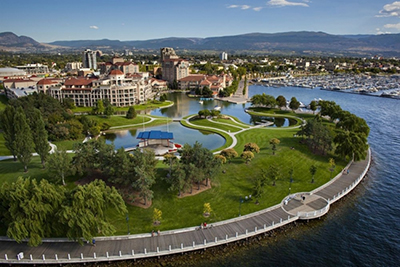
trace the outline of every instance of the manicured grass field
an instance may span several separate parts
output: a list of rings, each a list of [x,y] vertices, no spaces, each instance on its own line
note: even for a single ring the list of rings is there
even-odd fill
[[[217,122],[218,122],[226,124],[229,124],[233,126],[234,127],[238,127],[242,129],[246,129],[251,127],[251,125],[246,124],[237,120],[238,119],[232,118],[235,120],[233,121],[229,119],[217,118],[215,118],[211,120]]]
[[[255,204],[256,199],[253,197],[241,204],[241,215],[247,214],[279,203],[289,193],[289,189],[291,185],[291,193],[311,190],[327,182],[330,178],[329,165],[328,161],[331,156],[325,156],[313,155],[305,145],[299,143],[300,137],[293,137],[299,129],[286,129],[258,128],[242,132],[236,136],[238,143],[235,148],[239,155],[242,153],[244,145],[249,142],[254,142],[262,149],[248,165],[239,157],[224,165],[212,183],[212,188],[199,194],[181,198],[177,197],[178,191],[168,191],[169,185],[166,180],[167,166],[160,162],[157,166],[157,183],[153,186],[154,196],[152,207],[145,209],[128,205],[130,233],[141,233],[159,229],[161,231],[198,225],[205,221],[210,223],[231,218],[238,216],[240,199],[253,194],[253,180],[262,174],[262,169],[267,170],[271,164],[276,164],[280,168],[281,177],[276,181],[276,185],[272,187],[272,181],[268,182],[263,196],[259,198],[259,205]],[[38,157],[34,157],[28,167],[30,172],[24,174],[22,164],[11,160],[0,161],[0,185],[6,182],[13,182],[19,176],[41,179],[49,179],[48,170],[43,170]],[[110,219],[117,229],[116,234],[127,234],[127,223],[125,215],[118,216],[111,209],[108,213]],[[159,208],[162,212],[161,225],[156,228],[152,225],[153,208]],[[278,138],[281,142],[277,147],[276,155],[272,155],[271,146],[268,142],[273,138]],[[203,203],[210,203],[212,208],[211,217],[203,218]],[[344,167],[346,163],[335,157],[336,165],[334,176]],[[315,176],[315,183],[311,183],[311,176],[309,169],[312,164],[317,165],[317,172]],[[226,134],[220,131],[216,131],[227,139],[224,149],[232,143],[232,139]],[[74,188],[73,181],[79,177],[69,177],[68,182],[68,188]],[[289,168],[294,168],[293,183],[290,184]],[[233,131],[234,126],[224,125],[220,129]],[[217,127],[217,124],[203,120],[207,126]],[[68,148],[73,144],[71,143],[56,144]],[[124,118],[119,118],[114,120],[116,124],[122,123]],[[197,191],[197,186],[193,185],[193,192]],[[183,125],[188,126],[186,122],[182,121]],[[141,122],[141,118],[137,119]]]
[[[221,124],[211,122],[206,119],[201,119],[193,118],[189,121],[192,123],[199,126],[204,126],[213,128],[217,128],[223,130],[227,132],[233,132],[231,133],[237,132],[241,130],[241,128],[237,127],[232,125],[232,126],[224,124],[221,123]]]
[[[147,210],[130,206],[130,233],[149,232],[153,229],[167,230],[198,225],[204,221],[210,223],[238,216],[240,198],[254,194],[252,180],[261,174],[262,169],[267,169],[270,164],[274,163],[279,166],[282,176],[276,181],[276,185],[272,187],[272,181],[266,186],[264,195],[259,200],[260,204],[256,206],[254,197],[241,205],[241,214],[247,214],[279,203],[289,192],[290,181],[289,169],[292,165],[294,169],[293,182],[291,186],[291,193],[311,190],[327,182],[330,178],[328,162],[329,157],[325,157],[312,155],[304,145],[299,144],[299,138],[293,137],[297,130],[279,131],[271,131],[267,129],[256,129],[239,134],[236,148],[237,152],[241,154],[244,144],[250,141],[258,144],[261,150],[248,165],[242,159],[238,158],[222,166],[225,173],[221,171],[213,182],[213,188],[199,194],[179,199],[176,192],[167,191],[168,185],[163,178],[158,178],[156,185],[153,187],[154,193],[153,205]],[[160,209],[163,213],[162,224],[155,229],[152,225],[152,213],[154,208]],[[113,221],[118,228],[118,233],[123,235],[126,231],[126,223],[125,218],[120,218]],[[273,138],[278,138],[281,142],[274,156],[268,141]],[[213,210],[210,217],[206,219],[202,216],[204,203],[210,203]],[[315,178],[315,183],[311,183],[311,176],[308,168],[315,163],[318,169]],[[335,173],[336,174],[347,164],[337,159]],[[166,173],[166,169],[159,169],[159,173]],[[194,193],[197,187],[193,186]]]
[[[144,104],[134,105],[134,107],[136,111],[150,109],[161,108],[169,106],[174,103],[173,102],[166,100],[168,101],[157,103],[151,102]],[[77,107],[72,110],[75,113],[89,113],[92,111],[92,107]],[[115,112],[126,111],[124,112],[128,111],[129,107],[114,107]]]

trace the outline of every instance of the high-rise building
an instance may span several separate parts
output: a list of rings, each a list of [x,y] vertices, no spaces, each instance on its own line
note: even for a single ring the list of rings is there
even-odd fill
[[[97,68],[96,51],[93,51],[89,49],[86,49],[83,53],[83,57],[82,61],[83,65],[83,68],[88,68],[96,70]]]
[[[222,60],[228,60],[228,54],[226,52],[222,52],[220,55],[220,60],[224,61]]]

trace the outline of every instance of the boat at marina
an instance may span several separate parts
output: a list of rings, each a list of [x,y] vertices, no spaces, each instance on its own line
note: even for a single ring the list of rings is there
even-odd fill
[[[217,105],[214,107],[214,110],[218,110],[217,111],[221,110],[221,107]]]

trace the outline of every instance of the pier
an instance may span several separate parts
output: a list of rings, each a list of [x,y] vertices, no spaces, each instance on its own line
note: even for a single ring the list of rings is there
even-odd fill
[[[106,262],[126,260],[132,260],[151,257],[157,257],[206,249],[212,247],[234,242],[265,233],[298,220],[306,220],[318,218],[326,214],[332,204],[351,192],[364,178],[369,168],[371,161],[371,153],[369,149],[366,159],[356,162],[350,162],[345,169],[327,183],[310,192],[302,192],[291,194],[283,199],[281,203],[263,210],[212,224],[204,228],[198,226],[161,232],[152,237],[151,233],[106,237],[96,237],[96,247],[86,243],[82,246],[76,242],[62,238],[43,239],[43,244],[37,247],[29,247],[26,242],[18,243],[6,237],[0,238],[0,264],[30,264],[34,265],[43,264],[66,264],[70,263],[81,264],[93,262]]]

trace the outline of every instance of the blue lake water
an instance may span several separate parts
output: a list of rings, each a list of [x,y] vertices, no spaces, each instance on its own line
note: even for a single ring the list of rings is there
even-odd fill
[[[106,143],[111,143],[113,142],[116,148],[124,147],[125,148],[129,148],[136,147],[139,141],[136,137],[139,132],[146,130],[146,131],[153,130],[169,131],[173,133],[174,139],[172,140],[176,143],[183,145],[187,143],[193,145],[197,141],[202,144],[202,146],[207,148],[211,150],[221,147],[225,144],[225,140],[222,136],[205,131],[200,131],[191,129],[184,127],[178,122],[174,122],[167,125],[158,126],[116,131],[112,133],[107,133],[105,137],[107,139]]]

